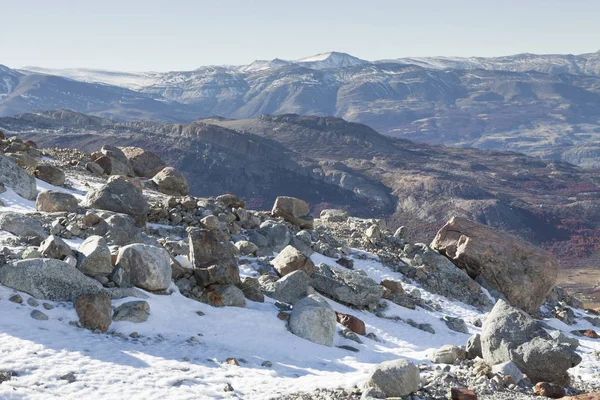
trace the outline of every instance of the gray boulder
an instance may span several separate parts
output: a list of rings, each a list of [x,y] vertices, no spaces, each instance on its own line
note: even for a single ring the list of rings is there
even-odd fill
[[[10,188],[16,192],[20,196],[29,200],[34,200],[36,197],[37,190],[35,178],[27,173],[24,169],[20,167],[10,158],[0,153],[0,184]]]
[[[39,250],[43,257],[48,258],[52,258],[62,260],[67,256],[71,255],[72,256],[74,255],[70,247],[64,240],[59,237],[51,235],[41,243]]]
[[[278,252],[282,251],[290,242],[291,238],[291,234],[285,224],[271,220],[267,220],[260,225],[258,232],[259,233],[266,238],[267,246],[273,249],[273,251]],[[249,236],[251,241],[260,247],[264,247],[253,238],[255,237]]]
[[[491,366],[511,361],[535,383],[541,381],[553,382],[563,384],[568,383],[569,378],[567,370],[575,366],[581,362],[581,358],[567,345],[557,343],[537,322],[526,313],[502,300],[499,300],[486,319],[481,336],[482,355],[485,362]]]
[[[511,361],[503,363],[494,365],[492,368],[492,373],[497,374],[503,376],[507,376],[511,377],[514,383],[517,384],[523,379],[523,374],[515,363]]]
[[[580,345],[580,343],[578,339],[573,337],[570,337],[557,330],[557,331],[550,332],[550,335],[553,340],[560,344],[565,344],[569,346],[572,350],[576,350]]]
[[[239,270],[230,247],[221,242],[218,233],[207,229],[195,228],[196,227],[187,229],[189,240],[189,249],[190,253],[189,258],[194,266],[194,275],[198,284],[203,288],[211,284],[218,284],[225,285],[229,284],[236,285],[240,284]]]
[[[473,360],[478,357],[483,358],[482,350],[481,345],[481,338],[480,334],[473,334],[468,340],[466,346],[466,351],[467,359]]]
[[[264,295],[261,290],[260,284],[258,278],[246,277],[241,280],[239,287],[242,291],[246,299],[257,302],[264,302]]]
[[[89,276],[108,275],[112,272],[113,268],[111,261],[111,252],[105,239],[100,236],[91,236],[78,246],[78,262],[77,267],[80,271]]]
[[[117,257],[117,264],[121,266],[128,275],[131,283],[135,286],[150,291],[165,290],[170,286],[172,273],[171,266],[171,260],[169,254],[164,248],[143,244],[132,244],[127,246],[120,248]]]
[[[310,286],[310,280],[304,271],[299,270],[293,272],[274,282],[266,280],[259,279],[261,291],[267,296],[276,300],[284,302],[292,305],[301,299],[314,292]]]
[[[336,316],[334,311],[326,300],[316,295],[310,295],[297,302],[294,306],[289,321],[289,327],[292,333],[300,337],[318,344],[329,346],[333,345],[336,328]]]
[[[245,296],[242,290],[233,285],[222,285],[212,284],[201,294],[200,300],[213,306],[220,307],[228,306],[239,307],[245,307],[246,305]]]
[[[36,201],[36,210],[44,212],[76,212],[79,206],[76,198],[70,194],[57,191],[47,190],[49,191],[43,191],[38,194]]]
[[[31,245],[38,245],[49,236],[38,220],[28,217],[24,215],[10,212],[0,213],[0,230],[6,231],[23,239],[28,239]]]
[[[467,326],[464,320],[460,318],[453,317],[447,316],[443,316],[442,319],[445,323],[448,328],[452,330],[460,333],[469,334],[469,331]]]
[[[89,191],[84,202],[87,207],[127,214],[133,217],[136,225],[141,227],[145,226],[149,207],[147,200],[143,195],[141,189],[123,177],[112,177],[107,183],[99,189]]]
[[[306,256],[296,248],[288,245],[273,259],[272,264],[275,269],[280,276],[285,276],[295,271],[302,270],[310,277],[314,270],[314,264],[311,259]]]
[[[242,240],[235,243],[236,248],[239,250],[242,255],[245,255],[250,256],[255,254],[258,249],[257,245],[249,241],[243,240]]]
[[[122,214],[111,214],[109,215],[103,215],[103,223],[98,224],[106,227],[105,237],[108,244],[120,246],[124,246],[130,244],[144,242],[144,236],[139,228],[135,224],[135,220],[130,215]],[[97,232],[99,235],[101,232]]]
[[[112,319],[115,321],[127,321],[135,323],[140,323],[145,322],[148,318],[150,314],[150,308],[149,304],[145,301],[130,301],[122,304],[115,309]]]
[[[120,148],[132,167],[136,176],[150,178],[154,176],[166,166],[165,162],[158,156],[154,153],[137,147],[124,147]]]
[[[338,301],[356,306],[366,306],[377,303],[384,293],[384,288],[367,276],[352,270],[348,270],[323,264],[316,265],[311,278],[311,285],[318,291]]]
[[[65,182],[65,175],[63,171],[59,168],[51,165],[40,165],[35,168],[34,174],[37,178],[50,184],[56,186],[63,186]]]
[[[466,359],[466,352],[459,347],[452,345],[445,345],[440,348],[431,352],[428,357],[431,362],[435,363],[448,364],[453,365],[457,360]]]
[[[174,196],[187,196],[189,193],[189,185],[182,173],[171,167],[166,167],[153,176],[152,180],[157,186],[157,190],[162,193]]]
[[[388,361],[378,365],[369,377],[365,386],[376,389],[384,393],[386,397],[403,397],[415,392],[420,389],[420,370],[412,363],[403,359]]]
[[[310,213],[308,204],[304,201],[293,197],[283,196],[278,196],[272,209],[272,216],[281,217],[288,222],[303,229],[313,229],[313,218]]]

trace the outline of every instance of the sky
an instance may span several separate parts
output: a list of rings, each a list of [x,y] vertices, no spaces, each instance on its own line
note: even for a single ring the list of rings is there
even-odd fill
[[[333,50],[344,52],[369,60],[424,56],[495,56],[522,53],[588,53],[600,50],[600,0],[276,0],[51,0],[3,0],[0,9],[0,63],[12,67],[35,66],[51,68],[82,67],[128,71],[156,71],[191,70],[203,65],[243,65],[258,59],[296,59]]]

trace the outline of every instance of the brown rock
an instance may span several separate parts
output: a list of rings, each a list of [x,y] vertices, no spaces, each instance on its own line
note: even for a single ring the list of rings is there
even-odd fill
[[[106,294],[100,293],[94,294],[87,294],[78,297],[75,303],[75,308],[81,324],[85,328],[92,330],[98,329],[103,332],[107,332],[112,320],[112,315],[111,300]]]
[[[152,181],[157,185],[157,190],[162,193],[174,196],[187,196],[189,193],[189,185],[182,173],[171,167],[164,168],[152,177]]]
[[[575,396],[571,396],[565,397],[562,399],[567,400],[600,400],[600,392],[595,392],[593,393],[589,393]]]
[[[154,153],[137,147],[122,147],[120,148],[129,161],[136,176],[150,178],[162,170],[166,165],[162,159]]]
[[[459,217],[453,217],[438,233],[430,246],[445,255],[455,264],[466,271],[473,278],[480,276],[490,285],[504,294],[510,304],[530,313],[538,309],[556,283],[559,263],[551,254],[505,232]]]
[[[393,280],[387,279],[383,279],[380,284],[385,288],[389,290],[385,293],[389,293],[389,297],[383,297],[387,298],[391,297],[391,296],[400,294],[404,294],[404,290],[400,282]]]
[[[451,399],[454,400],[477,400],[477,395],[474,391],[463,388],[452,388],[451,391]]]
[[[364,322],[360,319],[351,315],[342,313],[336,312],[336,318],[337,322],[345,326],[354,332],[360,335],[366,335],[366,328]]]
[[[240,283],[239,270],[234,257],[229,247],[221,242],[217,233],[212,230],[195,228],[188,228],[189,244],[189,258],[194,266],[194,275],[197,282],[201,287],[205,287],[211,284],[230,284],[237,285]]]
[[[304,201],[293,197],[279,196],[275,202],[272,211],[273,216],[281,217],[290,223],[305,229],[313,229],[313,218],[310,213],[308,204]]]
[[[544,382],[538,382],[535,386],[535,392],[537,395],[552,398],[563,398],[565,395],[565,391],[563,387],[554,383]]]
[[[600,338],[600,335],[599,335],[593,330],[590,329],[588,330],[581,331],[581,334],[589,338],[596,339]]]
[[[244,200],[233,194],[225,194],[217,197],[216,200],[223,203],[226,207],[231,208],[245,208],[246,204]]]
[[[64,172],[60,169],[54,166],[48,165],[42,165],[35,168],[34,174],[37,178],[51,184],[55,186],[62,186],[65,182],[65,176]]]
[[[314,264],[311,259],[292,246],[288,245],[272,261],[273,266],[280,276],[284,276],[298,270],[302,270],[310,277],[314,271]]]

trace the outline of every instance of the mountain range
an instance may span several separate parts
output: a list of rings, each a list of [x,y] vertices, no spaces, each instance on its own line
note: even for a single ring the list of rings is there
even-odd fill
[[[265,114],[296,114],[340,117],[348,121],[366,124],[384,135],[429,143],[497,150],[512,150],[539,157],[561,160],[588,167],[600,167],[600,52],[577,55],[541,55],[527,54],[489,58],[476,57],[468,58],[432,57],[368,61],[343,53],[331,52],[297,60],[260,60],[244,66],[208,66],[189,71],[135,73],[86,69],[49,69],[30,67],[16,70],[0,66],[0,116],[11,116],[35,110],[66,109],[120,121],[148,120],[170,123],[186,123],[212,116],[239,119],[255,118]]]

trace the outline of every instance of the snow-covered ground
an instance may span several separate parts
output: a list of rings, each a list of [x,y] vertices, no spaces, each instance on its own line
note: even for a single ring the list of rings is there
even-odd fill
[[[356,316],[364,321],[368,331],[376,334],[378,342],[362,336],[363,345],[336,335],[334,347],[327,347],[299,338],[287,330],[286,323],[277,317],[279,311],[271,298],[262,303],[248,301],[246,308],[217,308],[186,298],[172,284],[170,295],[148,294],[151,314],[145,323],[114,322],[107,334],[97,334],[70,324],[79,320],[71,303],[46,302],[56,307],[50,310],[28,305],[28,294],[21,293],[23,305],[7,301],[16,291],[0,285],[0,370],[15,371],[18,377],[0,384],[0,399],[87,399],[189,399],[218,398],[268,399],[280,394],[324,388],[349,388],[363,383],[375,364],[400,357],[419,363],[426,362],[428,351],[446,344],[464,345],[470,335],[450,331],[440,319],[444,314],[462,318],[467,322],[474,318],[486,319],[484,315],[470,306],[435,295],[409,283],[402,283],[407,291],[418,288],[424,298],[439,304],[441,311],[411,310],[389,302],[384,314],[431,325],[436,333],[428,333],[397,320],[380,318],[369,312],[352,309],[330,300],[334,310]],[[580,337],[583,362],[571,372],[587,380],[600,370],[594,351],[600,351],[600,341]],[[365,258],[365,253],[354,252],[354,268],[363,270],[376,281],[386,278],[404,280],[401,275],[390,270],[373,256]],[[0,196],[12,211],[31,212],[35,210],[34,203],[21,199],[9,190]],[[568,326],[552,318],[546,323],[566,333],[574,329],[590,329],[590,324]],[[47,321],[35,320],[29,315],[35,307],[50,317]],[[335,260],[315,253],[312,261],[335,265]],[[77,380],[71,383],[59,377],[74,372]],[[335,346],[348,345],[359,349],[358,354]],[[256,274],[249,266],[242,266],[242,275]],[[239,367],[225,362],[230,356],[239,359]],[[81,183],[76,183],[75,195],[82,196]],[[470,334],[477,333],[480,329],[468,323]],[[233,393],[222,390],[228,382],[234,389]],[[133,299],[113,301],[114,306]],[[134,332],[139,334],[138,340],[128,336]],[[273,366],[262,366],[268,360]],[[40,188],[47,188],[45,183],[39,183]]]

